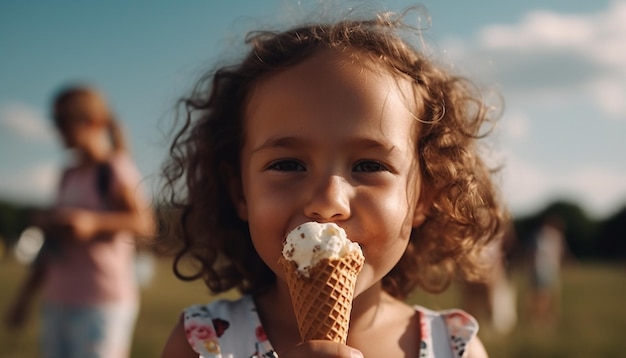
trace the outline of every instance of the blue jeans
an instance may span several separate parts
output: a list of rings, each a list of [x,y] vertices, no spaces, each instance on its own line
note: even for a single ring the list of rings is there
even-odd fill
[[[128,357],[135,323],[138,312],[138,305],[134,302],[124,302],[85,306],[67,306],[50,303],[44,303],[42,308],[40,356],[47,358],[114,358]]]

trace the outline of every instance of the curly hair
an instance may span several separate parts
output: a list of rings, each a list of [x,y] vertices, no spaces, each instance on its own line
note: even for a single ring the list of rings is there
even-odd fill
[[[491,178],[492,173],[477,153],[477,140],[481,138],[484,125],[492,120],[477,88],[470,81],[444,71],[408,44],[399,33],[406,29],[402,15],[383,13],[371,19],[342,20],[331,24],[312,24],[280,32],[252,32],[245,41],[251,48],[247,56],[238,64],[221,68],[202,77],[189,97],[180,100],[179,107],[184,109],[184,119],[170,149],[170,158],[163,168],[167,206],[174,209],[174,224],[180,224],[178,238],[182,243],[174,261],[174,272],[180,279],[189,280],[202,278],[212,292],[217,293],[236,288],[245,293],[260,291],[272,284],[277,278],[254,251],[247,223],[239,218],[230,194],[233,180],[240,181],[240,155],[244,140],[244,113],[248,99],[256,84],[262,79],[300,63],[322,49],[329,49],[355,56],[367,57],[396,78],[409,78],[423,107],[415,115],[420,124],[415,148],[419,157],[423,188],[428,189],[432,204],[424,223],[413,231],[406,251],[398,263],[383,279],[383,288],[394,297],[404,298],[418,286],[432,293],[444,289],[458,272],[469,279],[478,277],[481,265],[477,254],[486,243],[501,233],[506,217]],[[183,258],[189,258],[195,264],[193,273],[186,275],[182,273]]]

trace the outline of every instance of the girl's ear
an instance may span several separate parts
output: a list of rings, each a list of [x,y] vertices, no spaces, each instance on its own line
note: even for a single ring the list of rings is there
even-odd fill
[[[239,218],[243,221],[248,221],[247,204],[245,198],[243,195],[242,191],[240,191],[241,193],[238,197],[233,199],[236,207]]]
[[[414,212],[413,219],[413,227],[415,228],[420,226],[423,224],[427,217],[434,199],[434,195],[431,194],[426,190],[422,186],[420,193],[417,205]]]
[[[425,220],[427,215],[426,204],[425,206],[422,200],[420,200],[414,213],[413,222],[412,226],[415,228],[421,226]]]
[[[230,168],[223,168],[222,173],[225,173],[224,177],[228,187],[230,198],[237,212],[238,217],[243,221],[248,221],[247,202],[244,193],[241,179],[241,175],[236,175],[234,169]]]

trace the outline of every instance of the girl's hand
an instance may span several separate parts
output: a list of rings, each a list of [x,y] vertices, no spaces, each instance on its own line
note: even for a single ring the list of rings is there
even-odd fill
[[[316,340],[314,341],[310,341],[304,342],[285,352],[281,353],[280,358],[300,357],[332,358],[364,358],[361,352],[353,348],[343,344],[330,341],[320,340]]]
[[[76,241],[87,241],[93,238],[98,232],[98,225],[96,214],[88,210],[71,208],[62,208],[54,211],[54,221],[56,225],[66,230],[69,236]]]

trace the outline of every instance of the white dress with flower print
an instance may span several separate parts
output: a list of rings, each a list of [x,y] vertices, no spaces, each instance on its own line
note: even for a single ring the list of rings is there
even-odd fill
[[[277,354],[273,349],[261,325],[254,302],[251,296],[246,295],[236,301],[224,300],[217,300],[207,305],[194,305],[184,310],[184,322],[186,337],[192,348],[198,353],[200,358],[278,358]],[[433,311],[420,306],[414,308],[420,313],[421,335],[420,358],[444,358],[465,357],[466,348],[468,343],[476,334],[478,330],[478,325],[475,319],[463,311],[459,310]]]

